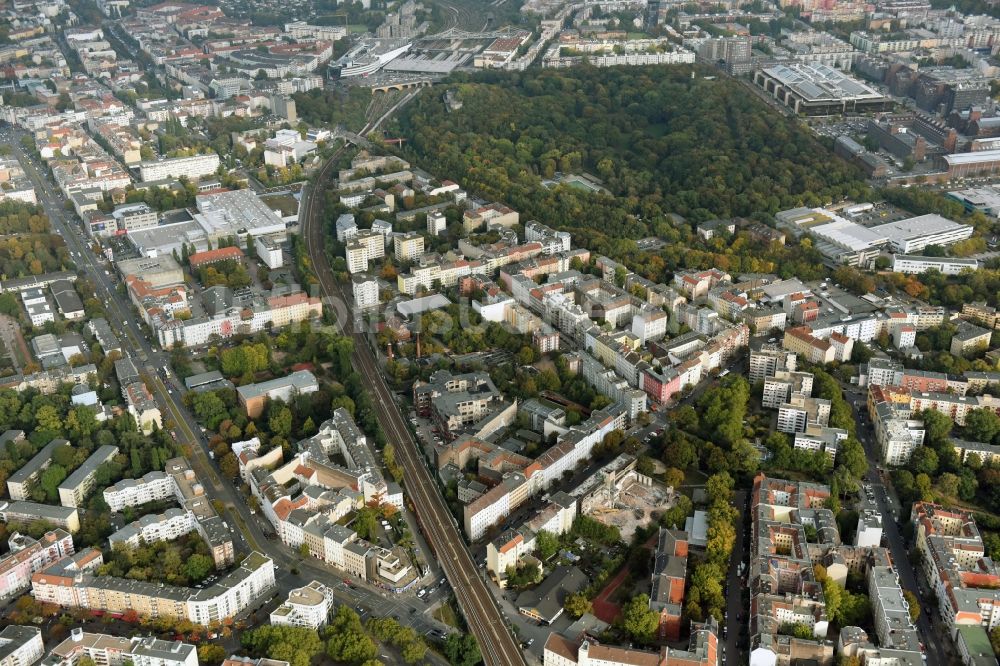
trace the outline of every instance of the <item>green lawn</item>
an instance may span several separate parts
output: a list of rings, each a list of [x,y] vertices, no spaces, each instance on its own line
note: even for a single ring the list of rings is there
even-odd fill
[[[459,622],[456,614],[450,603],[442,603],[433,613],[434,618],[452,627],[459,628]]]
[[[284,217],[292,215],[296,213],[298,209],[298,201],[291,195],[277,195],[273,196],[267,196],[261,197],[261,201],[267,205],[270,209],[280,211],[280,215]]]

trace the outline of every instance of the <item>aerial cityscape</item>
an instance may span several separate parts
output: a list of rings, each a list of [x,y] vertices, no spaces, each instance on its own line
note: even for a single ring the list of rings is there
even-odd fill
[[[997,666],[1000,655],[1000,3],[988,0],[297,0],[0,0],[0,666]]]

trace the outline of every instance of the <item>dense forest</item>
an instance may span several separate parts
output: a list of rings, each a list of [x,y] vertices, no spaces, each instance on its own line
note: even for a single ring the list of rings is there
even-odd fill
[[[860,197],[866,190],[855,168],[836,158],[803,127],[770,111],[733,80],[705,78],[706,70],[677,67],[618,68],[600,69],[583,67],[564,71],[539,70],[522,73],[485,73],[473,79],[458,77],[453,88],[462,102],[462,109],[447,113],[442,95],[424,95],[406,107],[399,121],[399,131],[410,139],[403,153],[442,177],[455,178],[470,190],[508,202],[527,218],[572,228],[594,238],[608,232],[633,239],[656,233],[654,224],[671,212],[695,221],[773,212],[800,205],[819,205],[845,196]],[[540,181],[562,171],[596,174],[615,196],[599,196],[568,187],[545,189]]]

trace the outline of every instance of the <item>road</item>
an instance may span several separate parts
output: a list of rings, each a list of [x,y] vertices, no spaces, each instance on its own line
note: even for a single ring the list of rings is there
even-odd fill
[[[893,516],[898,513],[899,501],[894,499],[892,488],[886,486],[876,469],[880,462],[876,448],[875,436],[870,421],[865,414],[866,406],[866,397],[863,391],[854,387],[846,387],[846,396],[854,411],[858,438],[863,444],[870,466],[864,480],[872,486],[876,504],[882,516],[882,527],[902,588],[920,596],[920,588],[914,568],[909,560],[909,549],[900,532],[897,519]],[[944,626],[933,603],[922,604],[922,610],[917,625],[921,642],[925,645],[928,666],[944,666],[953,662],[945,645],[948,641],[937,627]]]
[[[739,655],[739,642],[741,635],[741,629],[745,624],[739,620],[749,602],[749,595],[739,571],[740,564],[747,560],[746,547],[749,540],[749,493],[745,491],[735,491],[733,503],[737,510],[735,528],[737,537],[735,541],[726,578],[725,596],[726,600],[726,616],[720,628],[722,632],[723,653],[719,663],[724,666],[729,655]]]
[[[397,444],[397,454],[404,471],[405,488],[423,532],[453,590],[471,632],[476,637],[484,662],[488,666],[526,665],[520,646],[508,630],[504,614],[500,611],[471,555],[439,489],[424,464],[394,396],[386,385],[363,333],[355,330],[348,302],[333,275],[326,252],[323,226],[319,206],[315,206],[311,187],[304,194],[300,216],[303,226],[302,232],[311,261],[318,277],[325,305],[337,314],[337,326],[344,334],[351,335],[354,341],[353,362],[378,409],[378,420],[387,440]],[[321,188],[329,180],[332,166],[341,151],[337,151],[316,179],[316,187]],[[363,135],[371,128],[366,126],[359,134]]]
[[[157,371],[169,366],[169,354],[153,347],[137,324],[137,315],[125,296],[117,290],[118,279],[109,266],[95,256],[61,204],[61,196],[34,161],[24,154],[17,135],[10,145],[33,184],[55,232],[63,237],[77,262],[78,269],[83,270],[94,283],[99,298],[106,302],[108,322],[120,336],[124,352],[144,374],[166,418],[173,422],[177,440],[188,454],[192,465],[209,496],[224,504],[223,520],[238,527],[234,544],[239,554],[258,550],[275,561],[278,588],[283,593],[317,579],[333,587],[335,596],[340,602],[353,607],[361,606],[364,613],[387,617],[394,615],[424,635],[433,629],[445,631],[449,628],[431,617],[432,606],[411,595],[387,595],[356,580],[350,588],[341,581],[345,574],[314,559],[301,560],[298,553],[265,535],[261,517],[252,513],[245,499],[228,480],[222,479],[207,456],[207,442],[193,416],[181,401],[182,391],[178,386],[167,386]],[[284,600],[280,594],[274,605]],[[293,567],[299,571],[295,575],[290,571]]]

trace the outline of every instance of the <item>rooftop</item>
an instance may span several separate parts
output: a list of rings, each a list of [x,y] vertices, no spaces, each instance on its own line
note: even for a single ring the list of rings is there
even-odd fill
[[[825,65],[817,64],[796,63],[789,65],[777,65],[763,70],[766,74],[779,81],[807,101],[872,100],[884,98],[878,91],[839,70]]]

